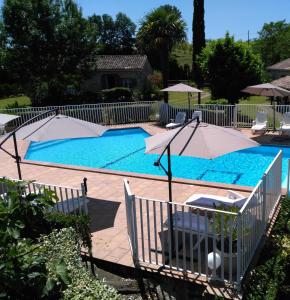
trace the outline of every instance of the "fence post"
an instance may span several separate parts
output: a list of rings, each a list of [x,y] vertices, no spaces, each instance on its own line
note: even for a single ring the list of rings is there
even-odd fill
[[[242,240],[243,231],[241,225],[241,218],[242,216],[240,212],[238,212],[237,219],[237,290],[240,291],[241,287],[241,265],[243,252],[241,248],[241,238]]]
[[[262,207],[262,219],[263,229],[267,228],[266,227],[267,222],[266,219],[266,214],[267,198],[267,176],[265,173],[262,178],[263,184],[263,193],[262,200],[263,198]]]
[[[84,207],[85,214],[88,215],[87,199],[86,192],[86,188],[84,183],[81,183],[82,198]]]
[[[234,116],[234,128],[237,128],[238,126],[237,121],[237,117],[238,107],[236,103],[234,106],[233,114],[234,114],[233,118]]]
[[[275,101],[273,105],[272,104],[273,112],[273,131],[276,131],[276,124],[275,126],[276,120],[276,106]]]

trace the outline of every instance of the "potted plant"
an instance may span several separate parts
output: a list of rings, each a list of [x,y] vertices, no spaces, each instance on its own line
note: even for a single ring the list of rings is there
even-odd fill
[[[220,237],[217,242],[216,246],[217,248],[217,252],[222,259],[223,257],[222,263],[224,267],[224,272],[229,274],[230,268],[230,263],[231,261],[232,274],[235,274],[237,269],[237,218],[235,215],[223,213],[216,213],[215,216],[214,225],[216,234]],[[239,211],[239,207],[220,206],[215,209],[233,213],[237,213]]]

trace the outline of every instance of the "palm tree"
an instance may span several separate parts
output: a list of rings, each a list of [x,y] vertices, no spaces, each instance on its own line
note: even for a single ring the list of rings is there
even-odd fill
[[[186,38],[186,24],[181,15],[181,12],[175,6],[167,5],[163,5],[148,13],[141,22],[140,28],[137,34],[137,41],[139,46],[145,53],[153,51],[159,55],[161,70],[163,77],[163,86],[168,87],[169,69],[169,57],[173,47],[177,44],[183,42]],[[167,103],[168,99],[166,94],[165,100]]]

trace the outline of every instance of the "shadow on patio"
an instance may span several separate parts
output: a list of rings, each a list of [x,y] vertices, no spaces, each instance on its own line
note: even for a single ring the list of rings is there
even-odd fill
[[[93,198],[89,198],[88,209],[91,222],[91,232],[94,232],[102,230],[113,227],[114,225],[115,220],[117,212],[121,203],[113,201],[97,199]]]

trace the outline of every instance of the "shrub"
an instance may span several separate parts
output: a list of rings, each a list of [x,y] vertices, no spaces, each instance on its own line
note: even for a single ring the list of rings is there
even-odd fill
[[[1,196],[0,199],[0,298],[11,299],[96,299],[117,299],[116,292],[95,279],[84,267],[81,260],[81,246],[91,247],[89,221],[86,216],[65,215],[47,211],[55,204],[56,196],[53,192],[45,190],[40,194],[24,194],[25,183],[17,183],[4,179],[0,179],[0,194],[8,192],[4,200]]]
[[[6,97],[8,97],[12,95],[17,95],[21,92],[21,88],[18,85],[14,84],[13,84],[4,83],[0,84],[0,96],[1,98]]]
[[[85,215],[77,215],[65,214],[57,212],[54,212],[50,213],[46,213],[45,218],[48,223],[51,230],[54,229],[59,229],[72,227],[75,231],[77,236],[77,239],[81,246],[86,248],[91,249],[92,246],[90,230],[90,225],[89,217]]]
[[[116,88],[102,90],[103,96],[105,102],[128,101],[132,101],[132,92],[130,89],[122,87],[114,87]]]
[[[272,231],[260,255],[260,258],[257,264],[248,276],[243,288],[245,292],[245,299],[288,299],[290,292],[290,230],[289,226],[290,214],[290,207],[289,198],[287,198],[282,200],[280,212]]]
[[[118,299],[118,296],[115,290],[107,286],[102,282],[93,277],[91,273],[85,269],[81,260],[80,252],[80,248],[77,242],[77,236],[73,228],[66,228],[59,231],[55,230],[48,236],[43,236],[40,241],[41,247],[41,254],[44,258],[49,273],[49,277],[54,279],[54,284],[59,285],[62,283],[56,271],[55,266],[55,261],[62,261],[64,265],[63,272],[65,279],[68,283],[65,290],[62,291],[63,299]]]
[[[233,104],[239,100],[242,96],[241,90],[249,85],[260,83],[263,79],[263,74],[262,63],[260,57],[254,53],[250,47],[241,42],[235,42],[234,38],[227,33],[224,39],[218,39],[220,40],[210,42],[203,50],[198,59],[199,65],[202,71],[204,78],[210,87],[213,99],[225,98],[229,100],[229,103]]]
[[[19,105],[18,101],[16,101],[10,104],[7,104],[5,107],[5,109],[9,109],[22,108],[26,107],[28,105]]]

